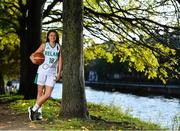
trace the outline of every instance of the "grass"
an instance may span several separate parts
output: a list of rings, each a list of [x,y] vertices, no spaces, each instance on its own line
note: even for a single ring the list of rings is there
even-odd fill
[[[7,103],[15,101],[23,98],[21,95],[13,95],[15,94],[10,95],[4,94],[5,95],[0,95],[0,103],[3,103],[1,104],[6,103]]]
[[[43,114],[44,120],[42,121],[36,121],[34,122],[35,124],[43,126],[45,129],[50,130],[101,130],[147,130],[152,130],[156,129],[157,130],[161,129],[159,125],[147,122],[144,122],[136,118],[134,118],[130,115],[126,113],[121,112],[119,108],[115,107],[109,107],[104,105],[100,105],[91,103],[88,103],[88,109],[92,119],[90,120],[84,120],[75,118],[73,119],[62,119],[59,115],[60,107],[60,100],[56,100],[50,99],[44,104],[43,109]],[[27,113],[27,108],[32,105],[34,104],[35,100],[16,100],[16,101],[10,104],[10,107],[18,112],[23,113]]]

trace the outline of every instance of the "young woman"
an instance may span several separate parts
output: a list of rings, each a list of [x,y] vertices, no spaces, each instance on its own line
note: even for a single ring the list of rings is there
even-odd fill
[[[33,62],[31,63],[35,63],[34,56],[34,54],[38,52],[42,52],[43,53],[45,57],[45,61],[38,67],[37,74],[35,79],[35,83],[38,85],[37,92],[37,96],[36,103],[35,105],[28,108],[29,115],[29,119],[33,121],[34,120],[41,120],[42,118],[42,110],[41,108],[42,106],[48,99],[50,97],[53,90],[54,84],[55,86],[56,81],[60,80],[61,75],[62,65],[61,48],[59,42],[59,38],[58,33],[54,30],[50,30],[47,34],[46,42],[45,44],[41,44],[39,48],[33,53],[31,54],[30,59]]]

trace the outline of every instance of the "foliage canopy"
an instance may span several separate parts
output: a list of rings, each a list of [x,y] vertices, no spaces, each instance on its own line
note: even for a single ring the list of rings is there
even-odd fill
[[[180,24],[179,14],[180,4],[178,0],[129,0],[125,1],[121,0],[84,0],[84,30],[85,54],[86,62],[99,58],[105,58],[109,62],[113,62],[113,57],[117,55],[120,59],[120,62],[129,62],[129,69],[133,68],[140,72],[143,72],[149,78],[159,77],[164,83],[170,78],[179,78],[179,68],[178,68],[180,52],[178,43],[180,40],[179,36]],[[17,34],[20,26],[19,27],[18,19],[25,17],[27,12],[20,7],[26,8],[27,0],[0,0],[0,37],[1,41],[0,48],[1,50],[5,48],[6,43],[9,43],[7,48],[12,49],[13,46],[18,46],[14,44],[19,42]],[[44,6],[43,17],[43,29],[47,30],[51,28],[57,29],[62,31],[62,0],[48,0]],[[100,45],[98,41],[102,42]]]

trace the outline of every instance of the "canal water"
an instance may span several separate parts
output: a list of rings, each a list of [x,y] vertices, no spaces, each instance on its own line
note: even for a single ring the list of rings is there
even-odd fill
[[[117,92],[107,92],[94,90],[89,87],[86,87],[86,96],[87,102],[89,102],[106,105],[120,107],[123,112],[127,112],[133,116],[141,119],[142,120],[159,124],[163,127],[164,127],[175,130],[179,128],[180,124],[180,99],[172,98],[174,99],[167,99],[163,97],[148,97],[138,96],[130,94]],[[54,88],[52,95],[53,98],[58,99],[62,98],[62,84],[58,83],[57,83]]]

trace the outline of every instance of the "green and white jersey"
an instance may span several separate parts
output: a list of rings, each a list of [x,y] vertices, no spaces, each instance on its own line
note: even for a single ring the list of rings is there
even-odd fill
[[[54,47],[51,47],[50,43],[48,41],[45,45],[45,49],[43,53],[45,57],[45,59],[44,63],[41,64],[38,69],[37,73],[49,75],[56,75],[57,71],[56,73],[57,69],[56,69],[57,67],[58,60],[59,56],[59,53],[61,53],[60,50],[60,46],[57,42]]]

